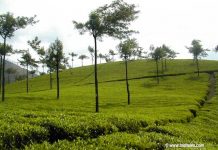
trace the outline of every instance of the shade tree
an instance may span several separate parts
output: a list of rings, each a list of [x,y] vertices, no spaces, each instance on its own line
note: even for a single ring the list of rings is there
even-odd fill
[[[73,52],[69,53],[70,57],[71,55],[72,66],[71,67],[73,68],[74,57],[75,57],[79,54],[77,54]]]
[[[88,59],[89,57],[83,54],[81,55],[77,58],[81,60],[81,65],[83,68],[83,61],[84,59]]]
[[[101,64],[101,60],[104,59],[104,55],[101,53],[100,52],[98,56],[100,60],[100,64]]]
[[[0,92],[2,88],[2,75],[3,61],[3,57],[5,53],[8,54],[14,53],[13,49],[11,45],[6,44],[5,48],[4,45],[5,44],[0,43]]]
[[[45,51],[44,47],[42,47],[40,46],[41,42],[41,40],[38,40],[40,39],[36,36],[33,40],[27,42],[30,47],[35,51],[36,51],[40,58],[39,57],[39,61],[42,65],[43,71],[44,74],[44,69],[46,65],[45,55]]]
[[[199,64],[199,58],[201,57],[205,57],[207,56],[207,52],[205,52],[209,50],[203,48],[201,44],[201,41],[199,40],[194,39],[191,43],[191,46],[190,47],[186,47],[193,56],[193,60],[195,61],[196,65],[197,73],[199,78],[199,75],[200,69]]]
[[[111,60],[114,61],[115,61],[114,56],[117,55],[114,51],[115,50],[110,49],[109,52],[110,57],[111,55]]]
[[[97,63],[97,40],[99,40],[103,38],[103,36],[107,36],[116,38],[121,39],[127,37],[133,33],[135,33],[135,31],[129,29],[130,22],[134,21],[137,17],[137,15],[139,12],[134,4],[129,4],[125,2],[122,0],[113,0],[111,4],[107,4],[103,6],[98,8],[90,13],[89,15],[89,19],[85,23],[81,23],[74,21],[73,21],[75,28],[79,30],[80,34],[84,34],[85,32],[89,32],[92,36],[94,38],[95,62],[94,68],[95,78],[95,92],[96,108],[96,112],[99,112],[99,103],[98,88],[98,84]]]
[[[130,93],[128,79],[128,61],[132,55],[134,53],[132,52],[139,48],[138,43],[137,44],[136,39],[128,39],[120,43],[117,47],[119,53],[121,58],[123,58],[125,63],[125,72],[126,86],[127,94],[128,102],[128,106],[130,103]]]
[[[88,50],[91,56],[92,64],[93,66],[94,58],[94,52],[95,52],[93,47],[89,46],[88,45]]]
[[[55,67],[56,73],[57,90],[57,99],[59,99],[60,95],[59,77],[59,70],[62,63],[64,59],[63,49],[63,45],[62,40],[61,42],[58,38],[53,42],[55,43],[51,43],[49,47],[50,55],[50,56],[53,61]]]
[[[14,35],[15,31],[20,30],[18,29],[23,29],[28,25],[32,25],[36,23],[35,18],[37,16],[31,17],[26,17],[22,16],[14,17],[14,15],[13,14],[8,12],[8,13],[0,15],[0,35],[2,38],[4,42],[3,43],[3,47],[4,51],[3,55],[2,70],[3,77],[2,78],[2,101],[4,101],[5,97],[5,57],[7,53],[6,47],[7,41],[7,39],[11,39]]]
[[[26,92],[29,93],[29,68],[32,67],[33,67],[33,68],[38,66],[37,63],[37,62],[31,55],[29,51],[30,50],[20,50],[20,53],[22,53],[21,60],[17,60],[19,61],[21,65],[26,67]]]
[[[49,77],[50,81],[49,79],[50,86],[50,90],[51,90],[53,86],[52,85],[53,80],[52,77],[52,72],[55,71],[55,62],[56,64],[54,57],[54,55],[52,49],[48,48],[46,51],[45,56],[45,61],[46,65],[48,68]]]
[[[150,52],[151,50],[150,54],[151,58],[155,61],[156,67],[156,74],[157,84],[159,84],[159,62],[162,57],[162,48],[161,47],[157,47],[155,48],[152,44],[150,47]]]
[[[10,83],[10,77],[11,75],[16,73],[16,69],[14,68],[8,68],[7,67],[6,72],[8,76],[8,83]]]

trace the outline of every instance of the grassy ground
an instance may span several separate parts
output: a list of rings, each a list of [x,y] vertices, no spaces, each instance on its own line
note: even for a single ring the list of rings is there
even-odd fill
[[[7,90],[6,101],[0,103],[0,145],[1,149],[13,149],[17,148],[36,149],[107,149],[164,149],[166,143],[190,143],[205,144],[205,147],[211,149],[218,143],[217,134],[217,121],[216,117],[217,113],[218,98],[216,97],[209,101],[207,101],[203,107],[201,106],[204,102],[210,85],[208,74],[201,74],[198,79],[195,74],[173,77],[162,77],[158,86],[155,79],[130,80],[131,101],[131,105],[127,106],[127,98],[125,86],[125,82],[121,81],[117,82],[103,83],[99,83],[100,107],[100,114],[93,113],[95,109],[94,92],[94,85],[85,83],[93,82],[93,67],[84,67],[66,71],[61,74],[61,97],[59,101],[55,99],[56,90],[47,90],[49,86],[48,76],[44,76],[38,77],[30,81],[31,89],[29,94],[25,94],[25,82],[23,81],[8,85]],[[118,62],[99,66],[99,80],[104,81],[124,78],[124,70],[122,62]],[[154,63],[150,61],[132,61],[130,64],[130,77],[137,77],[154,74],[153,67]],[[196,69],[191,60],[173,60],[169,62],[167,73],[193,72]],[[200,66],[204,70],[211,70],[216,69],[217,62],[213,61],[203,61]]]

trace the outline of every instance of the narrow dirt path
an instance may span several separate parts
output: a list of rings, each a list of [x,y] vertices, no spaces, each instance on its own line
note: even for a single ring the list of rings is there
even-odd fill
[[[210,73],[209,84],[209,88],[206,98],[206,100],[210,100],[215,94],[216,86],[216,80],[215,73],[213,72]]]

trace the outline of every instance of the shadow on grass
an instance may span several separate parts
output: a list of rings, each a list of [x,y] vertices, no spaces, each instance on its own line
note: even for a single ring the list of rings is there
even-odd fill
[[[123,102],[124,103],[104,103],[106,104],[99,106],[102,108],[106,109],[118,107],[126,107],[127,103]]]
[[[197,81],[202,80],[202,77],[200,75],[198,78],[197,73],[196,75],[192,75],[186,78],[186,80]]]

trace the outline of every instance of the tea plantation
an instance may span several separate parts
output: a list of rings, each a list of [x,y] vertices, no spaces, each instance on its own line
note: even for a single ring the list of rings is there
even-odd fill
[[[53,75],[53,89],[50,91],[49,80],[49,75],[45,75],[34,78],[30,80],[30,91],[27,95],[25,88],[25,81],[20,81],[6,86],[6,98],[4,102],[0,102],[0,149],[27,149],[35,150],[50,149],[54,150],[59,149],[63,150],[74,149],[145,149],[172,149],[167,145],[174,144],[205,144],[201,149],[218,149],[218,97],[216,89],[216,85],[218,78],[216,73],[209,73],[203,72],[197,77],[195,65],[192,60],[168,60],[167,70],[161,74],[175,74],[185,73],[182,75],[160,77],[160,84],[157,83],[155,78],[148,78],[145,76],[155,76],[155,63],[151,60],[139,60],[129,62],[129,79],[131,98],[131,104],[127,105],[127,98],[125,80],[125,67],[123,62],[116,62],[99,65],[99,85],[100,113],[95,113],[94,76],[93,72],[94,70],[93,66],[88,66],[66,70],[62,71],[60,75],[60,99],[56,101],[56,95],[55,72]],[[200,60],[200,67],[201,71],[217,70],[218,62],[212,61]],[[191,148],[180,148],[183,149],[193,149]]]

